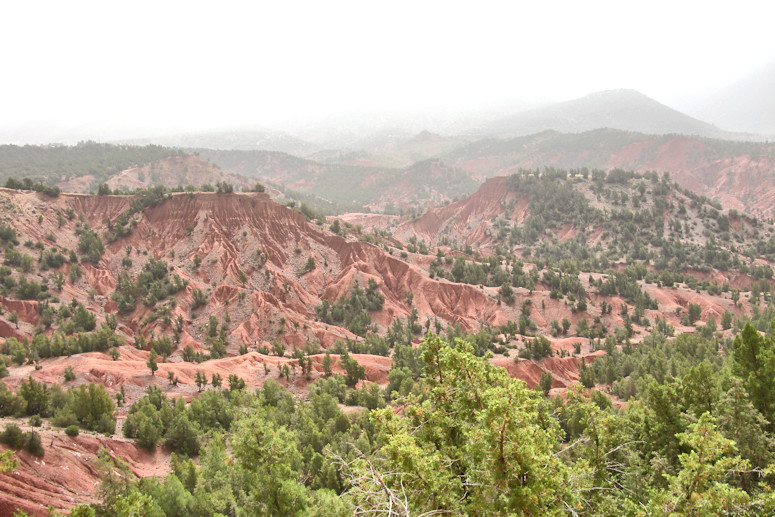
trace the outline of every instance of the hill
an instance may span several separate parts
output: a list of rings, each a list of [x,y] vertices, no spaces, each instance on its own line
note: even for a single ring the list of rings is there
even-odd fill
[[[299,156],[306,156],[321,150],[318,146],[281,132],[261,129],[230,129],[191,133],[128,140],[122,143],[134,145],[146,145],[151,144],[182,148],[200,148],[216,150],[256,150],[282,152]]]
[[[325,299],[333,303],[349,293],[357,280],[365,288],[369,279],[376,279],[385,298],[384,308],[373,315],[378,325],[385,329],[395,317],[406,315],[409,310],[402,293],[408,289],[418,293],[414,303],[422,314],[474,329],[482,321],[501,318],[493,301],[471,287],[438,285],[417,271],[410,262],[401,261],[378,247],[352,238],[346,239],[307,222],[304,216],[270,200],[266,194],[183,193],[155,199],[147,209],[133,212],[133,196],[90,196],[66,194],[50,199],[40,194],[3,190],[4,205],[20,214],[11,224],[20,242],[41,243],[47,253],[68,257],[70,250],[76,253],[85,228],[92,228],[108,242],[103,255],[79,266],[83,276],[64,281],[60,295],[87,304],[101,322],[108,313],[120,312],[118,332],[132,342],[141,334],[149,336],[169,328],[169,319],[184,318],[181,340],[202,347],[207,336],[200,331],[211,315],[231,314],[227,332],[235,346],[277,339],[298,347],[314,339],[329,347],[336,337],[352,336],[349,331],[314,322],[315,307]],[[176,274],[185,286],[175,293],[176,302],[166,308],[161,299],[153,303],[123,306],[122,283],[142,273],[157,263],[162,279]],[[28,322],[23,315],[19,331],[12,334],[31,337],[39,320],[31,315]],[[47,281],[52,270],[41,263],[41,269],[24,277],[38,283]],[[198,288],[207,295],[208,303],[200,310],[193,309],[192,292]],[[438,299],[448,289],[458,290],[453,306],[447,296]],[[83,220],[62,218],[61,214],[83,214]],[[62,271],[68,274],[76,262],[65,261]],[[129,223],[119,232],[123,216]]]
[[[225,173],[208,162],[194,155],[183,154],[172,157],[164,158],[122,170],[111,175],[101,181],[93,174],[76,175],[67,180],[57,182],[56,186],[64,192],[84,193],[93,192],[98,189],[99,184],[106,183],[111,190],[132,191],[138,189],[144,189],[157,185],[169,188],[192,186],[211,185],[225,181],[234,185],[239,189],[245,187],[250,188],[254,186],[256,182],[242,176]]]
[[[51,185],[55,183],[90,174],[96,183],[104,182],[109,177],[127,168],[141,165],[158,160],[184,154],[181,150],[152,145],[139,146],[102,144],[94,142],[83,142],[73,146],[50,145],[46,146],[32,146],[0,145],[0,180],[4,184],[8,178],[28,178]]]
[[[462,171],[445,165],[437,160],[427,160],[402,169],[371,165],[353,165],[345,163],[318,162],[291,156],[286,154],[255,151],[217,151],[201,150],[201,155],[228,173],[240,175],[283,186],[298,192],[319,197],[346,208],[364,206],[379,210],[390,210],[416,208],[429,202],[443,202],[473,192],[477,183]]]
[[[25,394],[43,392],[48,401],[37,410],[46,421],[45,459],[73,469],[42,468],[31,452],[19,452],[18,477],[41,480],[26,487],[0,473],[0,509],[33,500],[65,509],[77,502],[92,502],[99,473],[84,466],[102,445],[131,460],[137,476],[236,464],[225,460],[208,431],[236,433],[229,443],[240,444],[240,428],[253,426],[246,417],[275,410],[285,444],[306,468],[320,480],[324,448],[342,442],[338,454],[353,454],[351,440],[367,447],[364,412],[425,389],[435,339],[419,344],[425,331],[444,333],[456,346],[452,363],[464,369],[442,379],[462,378],[469,390],[482,380],[509,384],[504,393],[528,393],[526,384],[506,381],[506,373],[549,392],[561,393],[577,382],[607,390],[612,399],[648,400],[648,379],[636,365],[676,358],[661,381],[684,377],[696,355],[718,363],[719,350],[696,339],[723,339],[750,317],[763,326],[772,296],[773,228],[750,217],[722,211],[706,199],[681,190],[664,177],[619,172],[570,175],[565,170],[492,179],[474,195],[402,226],[393,238],[382,231],[367,232],[338,220],[314,220],[259,193],[168,192],[160,186],[132,196],[62,194],[53,197],[37,192],[0,189],[0,247],[4,264],[0,269],[0,376],[1,414],[32,416],[36,406],[12,409]],[[116,413],[126,439],[69,439],[52,423],[110,430],[112,414],[95,421],[68,415],[81,393],[100,394],[94,382],[123,403]],[[168,468],[137,448],[197,454],[203,442],[201,467],[171,461]],[[67,493],[53,490],[66,476],[77,478],[77,488]],[[193,478],[174,490],[207,495]],[[346,467],[327,462],[332,476],[346,475]],[[329,490],[344,492],[349,488],[334,480]],[[675,346],[665,336],[687,333]],[[72,449],[88,460],[69,461]],[[237,444],[229,455],[245,451]],[[350,417],[337,404],[349,405]],[[311,399],[294,401],[292,394]]]
[[[527,171],[507,177],[489,179],[474,195],[443,207],[430,210],[418,219],[400,224],[393,235],[401,240],[420,239],[433,246],[443,244],[458,249],[473,248],[482,252],[515,253],[521,257],[551,261],[570,260],[581,262],[579,269],[586,271],[608,268],[619,262],[629,265],[640,263],[661,270],[683,271],[704,269],[735,270],[748,273],[747,257],[762,254],[775,234],[772,227],[735,210],[724,212],[719,204],[684,189],[664,176],[651,173],[642,175],[622,170],[584,172],[550,169],[543,171]],[[775,255],[766,254],[771,262]]]
[[[372,135],[364,140],[351,144],[349,153],[339,155],[334,158],[338,163],[368,162],[390,167],[405,168],[417,163],[438,157],[464,145],[468,141],[463,138],[444,136],[426,130],[408,138],[404,133],[397,133],[389,132]]]
[[[713,137],[731,137],[730,133],[725,133],[712,125],[692,118],[660,103],[634,90],[611,90],[594,93],[581,98],[518,113],[486,124],[478,128],[474,133],[481,136],[498,137],[519,136],[552,130],[568,133],[577,133],[602,128],[607,128],[651,134],[668,134],[672,133]]]
[[[767,216],[772,216],[772,194],[775,190],[775,145],[769,143],[739,142],[672,135],[654,136],[608,129],[602,129],[576,134],[569,134],[550,131],[513,139],[487,139],[478,141],[444,155],[440,159],[478,179],[511,174],[523,169],[533,169],[547,167],[570,169],[595,168],[606,170],[621,168],[643,173],[648,171],[669,172],[672,178],[685,188],[719,201],[727,207]]]
[[[248,187],[253,187],[255,183],[243,176],[225,173],[210,163],[195,155],[186,155],[157,161],[124,170],[109,178],[106,182],[111,189],[126,190],[145,189],[157,185],[161,185],[168,188],[191,185],[196,186],[207,184],[213,185],[225,181],[232,184],[237,188]]]

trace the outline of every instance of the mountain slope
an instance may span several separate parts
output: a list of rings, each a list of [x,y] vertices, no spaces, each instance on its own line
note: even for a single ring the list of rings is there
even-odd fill
[[[402,361],[425,330],[446,331],[450,340],[468,330],[480,331],[469,339],[480,355],[495,353],[488,361],[535,386],[543,376],[558,393],[583,378],[583,370],[617,352],[619,342],[626,355],[646,341],[650,326],[666,332],[717,332],[720,320],[726,337],[733,318],[754,313],[762,296],[771,299],[775,239],[772,227],[745,216],[722,213],[706,200],[682,191],[656,174],[636,176],[623,171],[572,175],[550,170],[542,178],[532,174],[489,180],[475,195],[428,214],[406,227],[406,248],[380,233],[371,235],[331,222],[330,231],[262,194],[183,193],[166,196],[131,216],[130,233],[115,239],[118,220],[143,197],[65,194],[52,198],[36,192],[0,189],[0,252],[5,265],[0,270],[0,353],[9,373],[1,383],[18,391],[26,379],[73,388],[92,382],[104,385],[112,397],[121,392],[127,407],[154,388],[170,397],[197,398],[203,382],[220,375],[224,389],[240,378],[250,389],[275,381],[298,395],[309,393],[309,382],[345,371],[346,350],[381,401],[380,386],[388,385],[393,361]],[[93,499],[96,474],[90,461],[100,444],[130,459],[139,476],[166,472],[162,448],[149,455],[123,439],[68,438],[48,425],[41,428],[47,465],[24,454],[13,483],[0,474],[0,510],[28,501],[64,508]],[[418,241],[418,237],[450,242],[433,251]],[[356,327],[340,316],[352,313],[361,320]],[[112,240],[97,254],[100,235]],[[739,289],[751,288],[751,295],[740,298]],[[17,480],[41,480],[30,487]]]
[[[354,165],[338,163],[323,163],[295,157],[287,154],[256,151],[218,151],[202,150],[200,154],[227,172],[282,185],[296,191],[317,196],[338,204],[351,207],[364,206],[383,210],[388,205],[403,208],[416,208],[429,202],[440,203],[474,191],[477,183],[465,172],[432,159],[417,163],[403,169],[379,166]]]
[[[319,150],[318,146],[281,132],[261,129],[234,129],[230,130],[218,130],[129,140],[125,142],[133,145],[154,144],[166,146],[193,148],[202,148],[218,150],[257,150],[283,152],[300,156],[306,156]]]
[[[367,160],[373,163],[393,167],[408,167],[416,163],[440,156],[464,145],[467,141],[461,138],[444,136],[425,130],[409,138],[404,134],[397,135],[392,133],[372,135],[363,141],[355,143],[349,147],[354,150],[354,158],[360,160]],[[341,158],[336,161],[343,161]]]
[[[484,136],[519,136],[549,130],[571,133],[581,132],[601,128],[608,128],[652,134],[665,134],[672,133],[719,137],[726,134],[710,124],[697,120],[664,105],[634,90],[611,90],[599,92],[577,99],[519,113],[481,126],[475,133]]]
[[[775,192],[775,143],[735,142],[674,135],[654,136],[608,129],[602,129],[576,134],[566,134],[550,131],[513,139],[490,139],[477,141],[442,157],[443,161],[468,173],[475,178],[485,179],[494,176],[511,174],[523,169],[538,169],[552,167],[568,169],[579,168],[597,168],[605,170],[620,168],[642,172],[650,171],[667,172],[682,186],[713,199],[718,199],[724,206],[771,217]]]
[[[347,294],[357,279],[363,287],[369,279],[376,279],[385,298],[384,308],[374,314],[375,322],[383,328],[410,310],[403,296],[406,290],[415,292],[414,305],[422,314],[474,329],[482,321],[500,321],[506,316],[493,300],[474,287],[433,281],[410,263],[394,257],[377,246],[340,237],[307,222],[304,216],[270,200],[266,194],[196,194],[177,194],[139,214],[129,234],[110,243],[98,264],[82,264],[83,278],[64,282],[63,293],[87,304],[100,320],[116,310],[115,293],[123,273],[135,278],[152,259],[166,261],[169,274],[177,274],[189,285],[177,295],[170,317],[183,317],[183,342],[202,344],[207,336],[201,330],[211,314],[222,317],[227,310],[230,314],[228,333],[234,346],[278,339],[300,347],[306,338],[330,345],[335,338],[350,335],[348,331],[314,321],[315,306],[325,299],[332,303]],[[1,190],[4,206],[13,208],[18,215],[11,223],[22,241],[46,241],[46,248],[65,253],[77,249],[82,223],[65,219],[61,226],[57,213],[71,211],[84,215],[84,223],[101,233],[107,230],[106,221],[115,220],[130,206],[132,196],[93,196],[64,194],[52,199],[35,193]],[[131,341],[136,335],[164,331],[165,325],[160,319],[142,323],[155,309],[138,302],[137,307],[119,318],[119,330]],[[198,311],[192,309],[192,292],[197,288],[208,294],[208,303]],[[33,332],[38,316],[30,313],[28,320],[22,316],[21,335]],[[29,277],[37,282],[48,278],[49,273],[41,271]],[[310,257],[318,267],[304,269]],[[67,272],[73,265],[65,264],[62,271]],[[99,297],[90,300],[91,289]],[[38,224],[37,210],[44,215]],[[48,240],[56,232],[56,242]]]
[[[210,163],[194,155],[184,154],[177,156],[166,158],[127,168],[100,181],[92,174],[87,174],[76,176],[64,181],[55,183],[64,192],[84,193],[96,190],[98,183],[106,183],[111,190],[118,190],[129,191],[159,185],[169,188],[173,188],[181,186],[200,186],[206,184],[214,185],[219,182],[225,181],[238,188],[255,186],[255,182],[243,176],[225,173]]]
[[[630,265],[638,262],[663,271],[666,267],[675,272],[714,269],[749,274],[748,256],[762,256],[775,261],[775,249],[771,244],[775,231],[772,226],[736,212],[724,212],[721,207],[654,173],[641,175],[617,169],[607,174],[601,171],[578,173],[552,169],[539,175],[529,172],[490,179],[473,195],[444,207],[430,210],[416,220],[403,222],[393,234],[401,240],[419,240],[434,245],[444,244],[456,249],[465,248],[485,253],[515,254],[526,259],[545,260],[556,263],[564,259],[576,262],[582,270],[604,269],[618,263]]]
[[[181,150],[152,145],[138,146],[102,144],[91,141],[72,146],[57,145],[33,146],[0,145],[0,181],[3,185],[7,179],[12,177],[18,179],[26,177],[49,184],[89,174],[98,182],[103,182],[112,175],[124,169],[167,158],[185,154]]]

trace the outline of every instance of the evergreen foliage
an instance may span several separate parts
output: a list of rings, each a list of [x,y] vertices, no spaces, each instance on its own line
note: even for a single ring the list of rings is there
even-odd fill
[[[356,280],[350,290],[350,296],[343,296],[332,306],[328,300],[324,300],[321,304],[316,307],[316,312],[320,320],[329,324],[338,324],[344,326],[357,335],[363,336],[372,328],[371,319],[367,312],[381,310],[384,302],[384,297],[379,290],[379,286],[374,279],[369,279],[366,290],[361,288]]]

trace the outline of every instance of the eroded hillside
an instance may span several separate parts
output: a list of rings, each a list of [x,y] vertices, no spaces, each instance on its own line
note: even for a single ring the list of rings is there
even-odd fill
[[[0,273],[0,350],[9,375],[0,382],[18,392],[30,381],[69,388],[96,382],[128,406],[151,392],[193,401],[205,385],[260,387],[273,380],[304,396],[313,382],[340,372],[362,389],[350,391],[348,404],[361,405],[384,399],[380,389],[406,391],[400,382],[409,365],[417,371],[416,346],[426,331],[470,339],[474,352],[534,387],[540,384],[547,392],[563,393],[572,383],[601,384],[611,398],[626,400],[633,387],[617,380],[618,351],[651,340],[652,328],[660,335],[687,333],[726,336],[734,323],[760,315],[771,295],[772,228],[754,218],[717,209],[710,201],[680,189],[663,177],[619,172],[570,175],[564,172],[490,179],[476,194],[401,225],[392,235],[379,224],[395,225],[396,217],[362,215],[325,221],[278,204],[262,193],[169,192],[159,186],[134,196],[61,194],[55,197],[28,191],[0,189],[2,258]],[[98,472],[76,461],[80,486],[72,490],[56,490],[62,474],[20,451],[19,475],[42,480],[29,489],[29,500],[68,509],[74,502],[93,501]],[[81,440],[65,446],[60,431],[45,424],[47,460],[65,464],[68,453],[93,455],[98,444]],[[159,473],[168,468],[127,441],[102,440],[102,446],[122,448],[140,475]],[[4,505],[18,504],[21,487],[11,482]],[[119,407],[119,429],[130,415]]]
[[[607,171],[616,168],[641,172],[655,171],[660,175],[667,171],[681,186],[720,202],[724,207],[770,217],[773,204],[771,198],[775,181],[775,153],[772,143],[733,142],[678,135],[651,136],[608,129],[599,129],[578,134],[566,134],[550,131],[514,139],[491,139],[479,141],[453,151],[442,157],[443,162],[461,169],[478,179],[512,174],[522,169],[540,169],[547,167],[571,169],[596,168]]]

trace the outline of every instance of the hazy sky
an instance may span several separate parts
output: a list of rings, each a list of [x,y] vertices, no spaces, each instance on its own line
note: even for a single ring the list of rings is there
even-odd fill
[[[0,45],[4,73],[0,85],[0,127],[98,124],[117,127],[154,127],[163,130],[193,129],[239,123],[281,128],[331,115],[362,110],[457,109],[506,101],[565,100],[603,89],[633,88],[677,108],[737,80],[775,58],[772,31],[775,3],[734,1],[717,8],[713,2],[597,2],[583,1],[551,2],[351,1],[271,2],[59,1],[6,1],[0,7]]]

